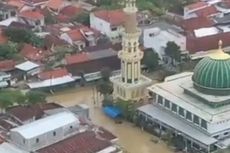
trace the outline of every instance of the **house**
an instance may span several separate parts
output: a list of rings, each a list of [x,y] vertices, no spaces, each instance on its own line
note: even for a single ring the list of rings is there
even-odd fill
[[[117,52],[115,51],[111,48],[106,48],[108,49],[101,49],[97,51],[91,52],[81,52],[83,53],[68,56],[65,58],[66,66],[67,70],[74,76],[79,79],[80,79],[82,74],[83,74],[86,81],[91,81],[101,79],[100,72],[103,67],[107,67],[111,69],[113,71],[119,70],[120,68],[120,61],[117,56]]]
[[[41,27],[45,25],[44,18],[45,18],[43,14],[38,10],[34,9],[35,10],[30,10],[24,11],[19,13],[18,17],[18,21],[25,24],[32,26],[34,26],[36,29],[41,30]]]
[[[122,32],[123,24],[125,20],[125,15],[123,11],[121,10],[101,10],[93,12],[90,15],[90,27],[99,31],[103,34],[109,37],[111,41],[117,43],[117,42],[121,42],[121,36]]]
[[[158,54],[161,59],[165,56],[165,52],[164,51],[169,41],[173,41],[179,46],[182,51],[185,51],[186,49],[186,39],[185,35],[182,34],[183,30],[178,27],[174,25],[171,25],[165,22],[160,22],[156,23],[151,25],[152,26],[147,26],[141,27],[142,31],[141,40],[142,43],[144,48],[151,48],[155,50]]]
[[[0,4],[0,21],[5,20],[9,18],[14,17],[17,15],[17,8],[13,6],[7,4],[1,3]]]
[[[199,1],[201,2],[196,2],[192,4],[188,5],[184,7],[184,19],[187,19],[197,17],[203,17],[214,16],[218,14],[219,14],[219,12],[216,7],[212,4],[208,3],[209,2]]]
[[[60,15],[65,16],[68,18],[69,18],[69,20],[73,17],[78,15],[83,12],[82,8],[70,5],[66,6],[65,7],[61,9],[60,14]]]
[[[46,3],[46,7],[49,8],[47,9],[57,14],[59,14],[59,13],[65,6],[70,5],[70,4],[63,0],[48,0],[47,5]]]
[[[28,61],[15,65],[15,67],[18,71],[19,78],[21,76],[23,76],[23,79],[26,80],[28,76],[34,76],[34,75],[39,73],[41,70],[40,65],[37,64],[30,61]]]
[[[78,27],[77,27],[64,33],[60,35],[60,38],[64,40],[70,44],[76,46],[77,46],[78,50],[81,51],[87,46],[95,46],[97,44],[97,40],[99,36],[99,33],[96,31],[85,26],[80,26]]]
[[[25,5],[22,1],[18,0],[9,0],[5,3],[11,6],[16,7],[18,12],[22,11],[21,10]]]
[[[31,8],[39,7],[43,8],[48,1],[49,0],[21,0],[22,2],[23,3],[28,6],[33,7]]]
[[[79,133],[77,129],[80,127],[80,122],[76,116],[72,113],[65,111],[67,112],[61,112],[35,121],[15,128],[10,130],[10,137],[12,141],[12,143],[23,149],[27,151],[33,151],[41,149],[47,146],[49,146],[70,136],[75,133]]]
[[[27,60],[33,61],[36,62],[44,62],[49,53],[49,51],[45,51],[44,49],[37,48],[33,46],[30,44],[24,44],[20,52],[21,55]]]
[[[16,62],[13,60],[1,60],[0,63],[0,72],[10,72],[14,70],[15,70],[15,68]]]
[[[4,72],[0,72],[0,88],[2,88],[7,87],[11,85],[11,75]]]
[[[68,85],[74,85],[74,83],[73,83],[75,80],[69,72],[64,68],[59,68],[57,69],[51,70],[38,73],[38,75],[37,75],[39,80],[37,81],[29,82],[28,84],[29,88],[34,89],[39,89],[37,88],[43,89],[50,88],[48,89],[55,88]]]

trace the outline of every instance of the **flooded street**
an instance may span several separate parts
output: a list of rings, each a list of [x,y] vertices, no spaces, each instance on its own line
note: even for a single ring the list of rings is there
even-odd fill
[[[94,101],[98,101],[95,99],[101,99],[94,96],[92,87],[80,87],[82,88],[74,89],[66,89],[65,91],[56,93],[48,98],[49,103],[50,102],[56,102],[64,106],[70,106],[78,104],[83,103],[87,104],[90,108],[90,116],[92,120],[95,124],[100,125],[104,127],[116,135],[119,139],[119,144],[123,147],[129,152],[127,153],[172,153],[163,142],[156,144],[152,142],[153,136],[145,132],[141,131],[141,129],[133,126],[132,124],[125,122],[121,124],[115,124],[113,120],[104,115],[99,106],[99,104],[94,104]]]

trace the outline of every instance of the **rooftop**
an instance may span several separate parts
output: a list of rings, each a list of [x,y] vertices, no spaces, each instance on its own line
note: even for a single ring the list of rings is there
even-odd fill
[[[214,21],[206,17],[195,17],[197,18],[192,18],[184,20],[183,23],[183,28],[188,31],[193,31],[193,30],[202,28],[209,27],[213,26],[215,24]]]
[[[19,69],[23,71],[28,71],[33,69],[39,67],[39,65],[30,61],[25,61],[27,62],[24,62],[15,66],[15,68]]]
[[[24,45],[20,52],[26,59],[34,61],[40,61],[44,59],[45,55],[44,51],[31,45],[32,44],[24,44]]]
[[[175,75],[175,79],[170,81],[157,84],[154,85],[148,88],[150,90],[168,99],[179,106],[186,109],[200,117],[209,122],[213,122],[215,123],[224,120],[229,119],[230,113],[230,105],[226,105],[224,106],[218,107],[218,109],[212,107],[200,101],[200,100],[189,95],[184,93],[184,88],[182,87],[189,86],[189,88],[193,88],[193,83],[191,79],[191,78],[193,74],[194,73],[190,72],[190,75],[187,75],[181,76],[181,74]],[[208,101],[214,101],[226,99],[230,99],[230,96],[220,96],[208,95],[198,92],[195,94],[199,94],[200,97],[203,97],[208,99]]]
[[[60,14],[66,15],[67,16],[72,17],[82,12],[83,10],[79,7],[77,7],[71,5],[64,7],[60,12]]]
[[[220,31],[218,28],[214,27],[207,27],[205,28],[195,29],[194,32],[196,37],[203,37],[208,36],[215,35],[221,32]]]
[[[66,70],[68,69],[63,68],[60,68],[52,70],[48,71],[45,71],[38,74],[38,78],[44,80],[53,78],[57,78],[70,75],[68,71]]]
[[[215,6],[211,5],[212,6],[208,6],[202,9],[200,9],[196,11],[195,12],[198,17],[202,17],[200,16],[205,17],[217,14],[218,12],[217,8]]]
[[[29,139],[43,134],[56,129],[74,122],[79,125],[79,121],[77,117],[72,113],[65,111],[67,112],[63,112],[52,115],[35,121],[31,123],[26,124],[16,128],[12,129],[11,132],[17,132],[22,135],[25,139]],[[45,127],[47,128],[44,128]]]
[[[13,60],[3,60],[1,61],[0,62],[0,71],[10,71],[15,69],[16,62]]]
[[[8,11],[9,10],[14,9],[18,9],[16,7],[8,4],[0,3],[0,10]]]
[[[195,10],[206,7],[207,6],[209,5],[205,2],[197,2],[186,6],[184,6],[190,10]]]
[[[125,12],[124,14],[123,10],[119,9],[120,10],[103,10],[95,11],[94,14],[95,16],[104,20],[108,22],[112,25],[114,26],[118,26],[123,24],[125,20]]]
[[[40,11],[36,10],[28,10],[20,12],[19,17],[28,18],[26,19],[35,20],[40,20],[44,18],[44,17],[43,13],[42,15]]]
[[[58,10],[62,8],[65,2],[62,0],[48,0],[48,3],[46,5],[47,7],[54,10]]]
[[[8,143],[4,142],[6,143],[1,144],[0,147],[0,152],[3,153],[29,153],[27,152],[22,150],[12,144]]]
[[[58,153],[95,153],[103,150],[111,146],[112,145],[108,140],[98,137],[96,133],[92,131],[85,131],[87,132],[80,133],[73,136],[64,140],[42,149],[38,150],[39,153],[49,153],[53,152]]]

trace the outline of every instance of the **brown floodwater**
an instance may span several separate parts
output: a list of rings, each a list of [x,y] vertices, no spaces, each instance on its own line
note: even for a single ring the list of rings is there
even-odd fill
[[[92,87],[80,87],[82,88],[72,89],[68,89],[62,92],[55,93],[54,95],[48,97],[48,101],[51,102],[56,102],[64,106],[71,106],[82,103],[87,104],[90,108],[90,116],[93,122],[96,124],[104,127],[116,135],[119,139],[119,144],[129,153],[172,153],[164,143],[164,142],[155,143],[151,140],[156,138],[150,134],[143,131],[139,128],[135,127],[133,124],[126,122],[121,123],[123,124],[115,124],[113,120],[104,115],[97,101],[100,101],[100,96],[97,97],[94,93]]]

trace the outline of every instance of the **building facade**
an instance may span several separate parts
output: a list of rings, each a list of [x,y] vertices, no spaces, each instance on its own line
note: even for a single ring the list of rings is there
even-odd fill
[[[209,153],[221,149],[225,149],[229,147],[230,127],[230,107],[229,103],[230,99],[229,92],[229,77],[230,67],[228,64],[230,60],[230,56],[222,51],[222,43],[220,40],[219,45],[219,49],[216,50],[211,54],[200,61],[196,66],[193,73],[189,72],[179,74],[166,78],[165,82],[154,85],[148,88],[154,99],[152,103],[139,108],[139,117],[146,121],[153,129],[160,129],[160,131],[169,132],[176,136],[180,135],[184,144],[184,149],[194,149],[198,152],[205,152]]]
[[[144,97],[144,93],[146,86],[150,84],[151,80],[145,76],[141,75],[141,60],[143,57],[143,53],[139,48],[139,37],[141,33],[139,28],[137,26],[136,14],[137,10],[135,2],[130,0],[131,1],[126,1],[124,11],[126,15],[125,25],[125,29],[123,33],[122,44],[122,50],[118,52],[118,57],[120,58],[121,62],[121,74],[117,76],[111,78],[112,83],[113,81],[114,91],[114,98],[120,98],[124,100],[137,100],[137,101]]]

